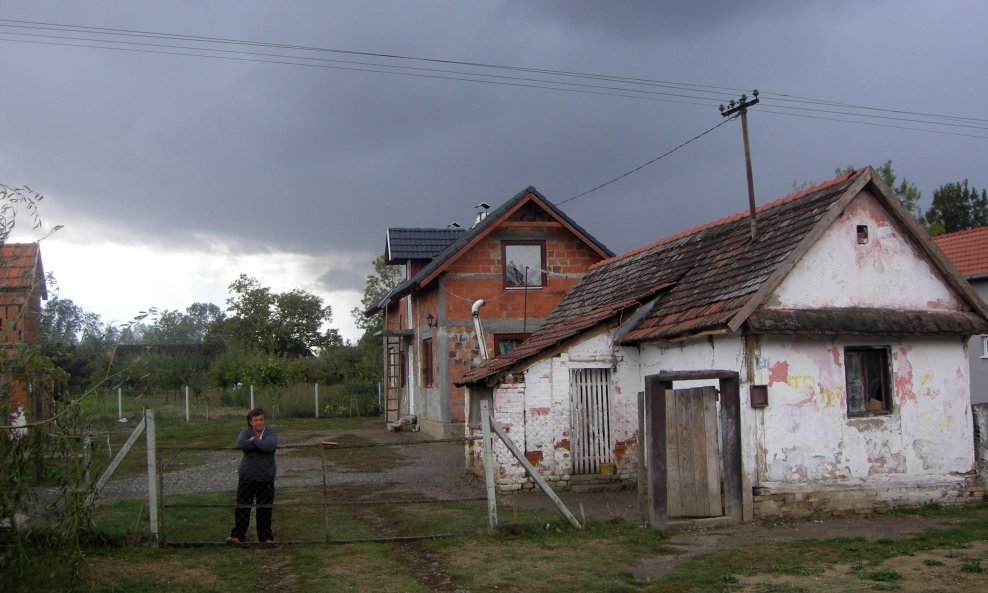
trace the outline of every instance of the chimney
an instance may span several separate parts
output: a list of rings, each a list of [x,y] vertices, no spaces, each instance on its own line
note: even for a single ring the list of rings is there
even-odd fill
[[[477,210],[475,221],[473,226],[475,226],[485,219],[487,217],[490,205],[485,202],[482,202],[475,206]]]

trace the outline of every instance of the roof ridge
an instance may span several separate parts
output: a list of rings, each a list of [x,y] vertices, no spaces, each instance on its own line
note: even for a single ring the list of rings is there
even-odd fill
[[[969,234],[973,234],[988,233],[988,226],[977,227],[943,234],[931,238],[936,241],[942,239],[951,239]]]
[[[730,223],[748,217],[750,213],[746,211],[723,217],[675,234],[596,263],[590,266],[589,271],[622,259],[633,256],[696,233]],[[832,179],[799,191],[781,198],[774,200],[756,208],[756,214],[802,198],[812,193],[818,192],[848,180],[855,175],[864,171],[859,169],[838,176]]]

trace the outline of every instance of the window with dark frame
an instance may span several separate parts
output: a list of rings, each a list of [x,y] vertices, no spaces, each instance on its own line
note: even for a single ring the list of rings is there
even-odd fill
[[[495,334],[494,339],[495,357],[510,352],[532,334],[526,333],[516,333],[514,334]]]
[[[867,347],[848,347],[844,348],[847,406],[848,416],[859,416],[889,413],[892,409],[893,390],[890,378],[890,349],[886,346],[871,346]]]
[[[512,242],[504,241],[502,245],[503,273],[504,284],[506,288],[539,288],[545,286],[545,246],[543,241],[524,241]]]
[[[434,383],[433,355],[432,338],[426,338],[421,341],[422,351],[422,382],[424,387],[432,387]]]
[[[981,336],[982,341],[983,351],[981,358],[988,358],[988,335]]]

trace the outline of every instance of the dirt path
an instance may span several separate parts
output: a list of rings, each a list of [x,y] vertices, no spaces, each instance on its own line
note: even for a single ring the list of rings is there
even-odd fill
[[[862,537],[871,542],[884,538],[902,539],[917,535],[929,529],[944,528],[963,521],[957,518],[935,518],[895,515],[869,515],[860,517],[815,519],[803,521],[779,523],[766,523],[750,522],[739,525],[718,527],[707,529],[690,529],[677,532],[667,541],[673,554],[641,559],[632,571],[636,581],[647,582],[658,580],[679,564],[696,556],[723,549],[739,549],[756,544],[814,539],[853,538]]]

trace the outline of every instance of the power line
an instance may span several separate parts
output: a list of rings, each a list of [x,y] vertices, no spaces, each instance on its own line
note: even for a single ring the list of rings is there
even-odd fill
[[[737,117],[736,115],[725,119],[716,125],[704,131],[663,154],[648,161],[623,174],[597,186],[581,193],[556,203],[557,206],[577,199],[587,195],[628,176],[668,156],[696,140],[704,136]]]
[[[491,82],[462,76],[471,76],[524,82],[521,84],[505,83],[509,86],[580,92],[569,87],[595,88],[603,92],[592,91],[588,93],[651,100],[656,100],[650,94],[687,99],[670,101],[684,103],[722,100],[717,97],[700,96],[740,90],[729,87],[591,73],[413,56],[268,42],[112,28],[7,19],[0,19],[0,27],[67,32],[82,32],[105,36],[187,41],[208,44],[224,44],[275,48],[295,51],[329,53],[380,58],[403,61],[413,61],[541,74],[564,78],[576,78],[627,85],[620,87],[613,87],[469,72],[451,71],[395,65],[333,60],[326,61],[389,69],[385,71],[343,67],[330,67],[338,69],[410,76],[397,70],[436,72],[441,75],[420,77],[475,82]],[[956,116],[866,106],[843,102],[810,98],[783,92],[763,91],[763,97],[771,95],[776,97],[775,101],[831,107],[878,113],[884,112],[916,117],[940,119],[955,122],[981,123],[988,124],[988,119]],[[311,57],[255,54],[279,59],[241,60],[284,65],[313,65],[290,60],[319,60]],[[804,110],[858,117],[882,117],[869,114],[803,107]],[[932,125],[966,126],[962,124],[902,118],[902,121]],[[252,55],[252,52],[240,52],[233,50],[218,50],[202,47],[181,47],[193,51],[206,51]],[[651,91],[628,87],[656,87],[693,93],[689,95]],[[212,58],[219,56],[179,52],[148,52]],[[101,39],[86,39],[96,43],[136,44],[135,42]],[[124,51],[134,50],[105,45],[83,47]],[[971,129],[987,129],[972,124]],[[781,108],[798,109],[782,105],[776,105]],[[22,41],[0,38],[7,41]]]

